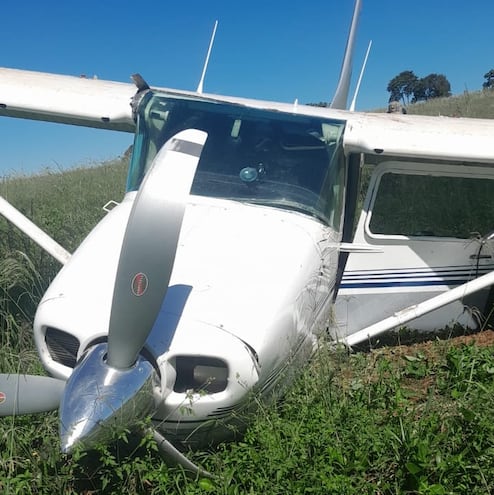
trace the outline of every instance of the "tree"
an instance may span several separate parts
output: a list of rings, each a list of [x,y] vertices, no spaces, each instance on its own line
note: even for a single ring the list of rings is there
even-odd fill
[[[409,103],[410,97],[414,94],[416,85],[418,81],[418,77],[412,71],[408,70],[402,72],[396,76],[388,82],[387,90],[390,94],[389,101],[402,101],[405,105]]]
[[[483,84],[483,88],[485,89],[489,89],[494,88],[494,69],[492,69],[484,75],[484,77],[486,80]]]
[[[425,101],[434,98],[451,96],[451,87],[449,82],[443,74],[438,74],[432,73],[417,81],[414,92],[412,102]]]

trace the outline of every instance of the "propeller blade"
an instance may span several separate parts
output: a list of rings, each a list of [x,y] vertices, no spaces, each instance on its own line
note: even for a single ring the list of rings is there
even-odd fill
[[[164,460],[171,465],[180,465],[184,470],[194,474],[212,478],[212,474],[198,466],[191,461],[182,453],[177,449],[160,433],[154,429],[150,429],[154,440],[156,441],[158,448]]]
[[[50,411],[58,408],[65,386],[65,381],[49,377],[32,375],[8,374],[0,374],[0,416],[4,416],[37,413]]]
[[[110,318],[108,342],[108,366],[120,369],[129,368],[134,364],[153,326],[167,290],[172,270],[185,207],[202,149],[207,137],[207,133],[192,128],[178,133],[167,142],[157,155],[138,192],[127,225],[117,271]]]

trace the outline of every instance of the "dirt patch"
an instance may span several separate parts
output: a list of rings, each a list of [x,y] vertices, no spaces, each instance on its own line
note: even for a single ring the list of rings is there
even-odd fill
[[[400,356],[422,354],[428,358],[433,358],[438,351],[438,348],[451,347],[457,347],[463,345],[469,345],[471,344],[482,347],[487,347],[494,346],[494,330],[487,329],[482,331],[465,335],[459,335],[454,337],[442,338],[432,338],[419,342],[405,345],[397,344],[386,347],[382,347],[371,351],[380,354],[387,354]]]
[[[402,329],[398,331],[394,330],[381,335],[353,347],[353,351],[374,352],[386,348],[390,348],[395,352],[417,349],[421,349],[426,350],[438,343],[445,345],[456,346],[468,344],[472,344],[480,346],[489,346],[494,345],[494,329],[490,325],[481,331],[475,330],[469,330],[458,326],[453,328],[447,328],[431,332],[418,332],[406,329]]]
[[[487,347],[494,345],[494,330],[488,329],[474,334],[462,336],[455,337],[450,339],[451,345],[474,344],[478,346]]]
[[[441,357],[449,349],[466,345],[474,345],[480,347],[494,347],[494,330],[488,329],[474,333],[441,339],[437,338],[407,345],[395,345],[369,350],[372,356],[373,368],[379,359],[384,358],[394,363],[404,373],[402,385],[406,391],[409,399],[418,403],[428,399],[434,387],[436,377],[434,373],[430,374],[427,370],[432,363],[437,363],[441,361]],[[436,401],[441,399],[436,395]]]
[[[439,338],[437,333],[429,335],[426,340],[424,334],[414,335],[421,342],[413,342],[413,334],[407,334],[408,343],[404,344],[400,342],[401,336],[396,334],[381,340],[374,346],[368,344],[366,348],[352,349],[350,356],[357,356],[359,352],[365,355],[365,361],[359,360],[360,366],[355,367],[355,361],[345,359],[349,354],[342,354],[343,359],[339,361],[336,353],[337,380],[340,386],[346,389],[353,388],[356,380],[366,384],[374,383],[384,377],[389,376],[400,377],[401,384],[410,402],[419,403],[430,398],[431,392],[435,396],[434,390],[437,377],[434,368],[444,362],[445,357],[450,349],[468,345],[491,348],[494,353],[494,330],[489,328],[482,331],[459,335]],[[389,363],[390,368],[384,368],[380,365],[383,359]],[[442,400],[437,396],[438,401]]]

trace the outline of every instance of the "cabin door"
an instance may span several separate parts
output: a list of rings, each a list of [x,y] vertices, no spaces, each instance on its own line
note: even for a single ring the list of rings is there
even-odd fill
[[[355,243],[368,245],[380,249],[380,253],[353,253],[349,255],[336,304],[334,326],[334,333],[341,337],[359,330],[411,305],[416,304],[473,279],[494,269],[494,240],[487,238],[494,230],[494,169],[479,165],[416,163],[388,160],[373,167],[366,196],[354,237]],[[429,331],[459,324],[474,328],[481,324],[480,313],[486,309],[489,290],[487,290],[451,304],[410,323],[409,328]]]

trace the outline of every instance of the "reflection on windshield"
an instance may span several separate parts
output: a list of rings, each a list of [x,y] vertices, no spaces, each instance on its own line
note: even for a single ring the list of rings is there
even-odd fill
[[[335,209],[341,209],[342,195],[344,163],[340,140],[344,123],[322,119],[195,99],[179,98],[150,93],[145,98],[140,106],[134,151],[128,179],[128,190],[137,190],[159,149],[174,135],[182,130],[192,128],[206,131],[208,135],[192,187],[191,194],[228,199],[259,204],[303,212],[332,223]]]

